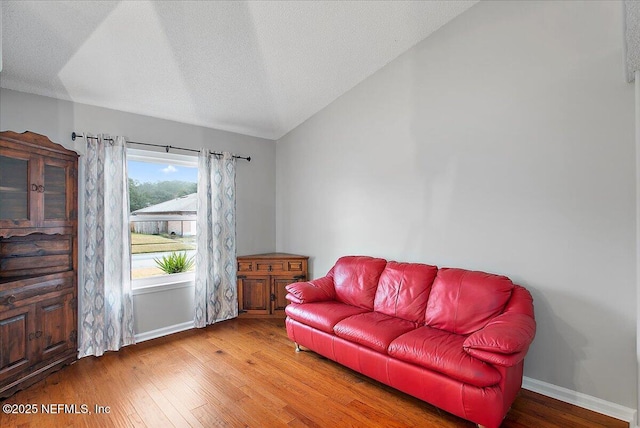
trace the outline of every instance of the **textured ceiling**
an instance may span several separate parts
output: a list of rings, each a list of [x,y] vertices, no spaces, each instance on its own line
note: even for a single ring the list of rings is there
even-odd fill
[[[278,139],[412,46],[473,5],[477,1],[288,1],[12,1],[2,0],[2,70],[0,74],[0,86],[20,91],[272,139]]]

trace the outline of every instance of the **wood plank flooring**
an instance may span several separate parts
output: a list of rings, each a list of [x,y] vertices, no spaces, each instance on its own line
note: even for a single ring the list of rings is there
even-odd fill
[[[309,351],[297,353],[286,335],[283,320],[257,319],[236,319],[127,347],[99,358],[85,358],[6,400],[0,404],[28,405],[18,410],[37,410],[37,414],[0,414],[0,427],[196,427],[415,427],[471,427],[475,425],[363,376]],[[557,401],[523,389],[502,425],[504,428],[629,427],[627,423]],[[48,410],[55,413],[43,414],[43,410]]]

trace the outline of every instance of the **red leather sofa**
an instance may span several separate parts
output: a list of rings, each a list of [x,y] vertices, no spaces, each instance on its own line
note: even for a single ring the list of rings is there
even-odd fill
[[[523,361],[536,331],[532,297],[528,291],[504,276],[452,268],[443,268],[417,263],[402,263],[364,256],[347,256],[339,259],[327,275],[312,281],[294,283],[287,286],[289,304],[286,308],[286,327],[289,338],[296,343],[296,351],[300,345],[374,379],[432,404],[437,407],[483,426],[494,428],[500,425],[521,387],[523,372]]]

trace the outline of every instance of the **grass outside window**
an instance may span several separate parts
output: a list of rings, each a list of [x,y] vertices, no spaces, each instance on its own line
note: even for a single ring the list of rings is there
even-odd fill
[[[136,254],[160,252],[171,252],[176,251],[191,250],[195,249],[194,243],[189,243],[194,239],[184,238],[171,238],[158,235],[149,235],[133,233],[131,235],[131,244],[132,254]]]
[[[195,236],[185,237],[172,237],[160,235],[151,235],[135,233],[131,233],[131,252],[134,259],[138,255],[142,255],[152,253],[164,253],[168,256],[173,253],[195,250]],[[131,275],[132,279],[146,278],[152,276],[164,275],[167,274],[154,263],[154,266],[138,267],[132,267]],[[195,268],[192,264],[187,271],[191,271]]]

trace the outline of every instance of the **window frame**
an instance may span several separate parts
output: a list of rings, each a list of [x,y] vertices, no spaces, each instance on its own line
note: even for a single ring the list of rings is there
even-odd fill
[[[143,294],[151,292],[171,290],[176,288],[193,287],[195,280],[195,271],[175,274],[165,274],[136,279],[130,278],[133,295]],[[191,167],[198,169],[198,155],[185,155],[145,150],[127,148],[127,161],[132,161],[163,164],[170,164],[178,166]],[[144,221],[185,220],[196,220],[197,215],[182,216],[174,215],[158,215],[146,217]],[[128,220],[129,225],[136,218],[129,213]],[[131,276],[132,265],[129,271],[129,275]],[[133,254],[129,253],[132,261]],[[131,244],[128,250],[131,251]]]

